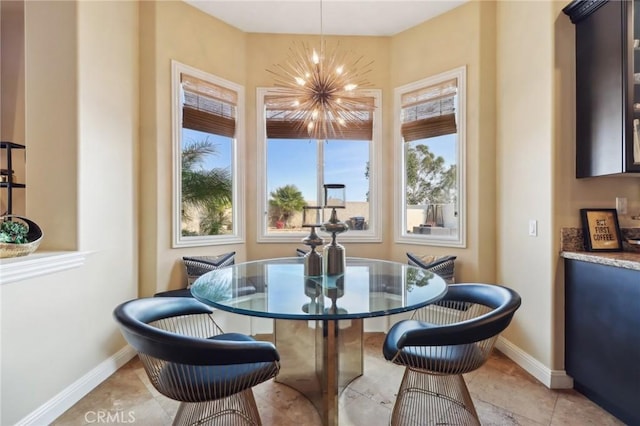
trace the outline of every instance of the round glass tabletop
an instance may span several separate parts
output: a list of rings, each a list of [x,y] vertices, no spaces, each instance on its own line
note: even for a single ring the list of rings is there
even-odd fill
[[[290,257],[255,261],[237,264],[209,272],[199,277],[191,287],[191,293],[197,299],[215,308],[245,315],[282,319],[339,319],[362,318],[388,315],[416,309],[441,299],[446,292],[447,284],[442,278],[432,272],[406,264],[375,259],[347,258],[345,273],[337,276],[304,276],[304,259],[300,257]]]

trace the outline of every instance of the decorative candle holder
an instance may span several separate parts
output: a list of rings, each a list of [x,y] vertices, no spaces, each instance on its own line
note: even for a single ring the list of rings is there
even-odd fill
[[[345,184],[324,184],[324,208],[346,208],[346,203]]]
[[[310,301],[302,305],[302,311],[309,314],[318,314],[324,312],[324,301],[322,289],[322,277],[305,277],[304,291],[306,296],[310,298]]]
[[[337,234],[345,232],[349,229],[346,223],[339,221],[337,217],[336,209],[334,206],[329,221],[322,224],[321,230],[325,232],[331,233],[332,237],[331,243],[326,245],[323,249],[323,273],[328,276],[335,275],[339,275],[344,273],[346,269],[346,259],[345,248],[341,245],[337,243],[336,238]]]
[[[336,209],[346,207],[345,184],[324,184],[324,207],[332,209],[331,215],[328,221],[322,224],[321,230],[332,234],[332,242],[323,248],[323,274],[327,276],[338,275],[343,274],[346,269],[346,259],[345,250],[343,246],[337,243],[336,238],[337,234],[345,232],[348,230],[347,224],[338,220]]]
[[[323,309],[325,313],[334,314],[346,314],[347,310],[343,308],[339,308],[336,301],[344,295],[344,282],[345,278],[343,274],[339,276],[333,276],[324,278],[322,289],[323,291],[323,295],[331,300],[331,305],[327,308]]]
[[[314,250],[316,247],[322,245],[324,241],[316,233],[315,228],[321,226],[320,221],[320,211],[321,207],[317,206],[303,206],[303,227],[311,228],[309,235],[302,240],[302,243],[312,248],[304,257],[304,276],[319,276],[323,274],[322,255]]]

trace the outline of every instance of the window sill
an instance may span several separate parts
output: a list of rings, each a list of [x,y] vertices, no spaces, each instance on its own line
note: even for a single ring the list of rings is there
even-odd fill
[[[466,248],[466,244],[464,240],[460,240],[457,238],[447,238],[440,236],[425,234],[408,234],[396,238],[395,243],[402,243],[429,246],[451,247],[460,248]]]
[[[372,232],[354,231],[350,233],[348,232],[337,234],[336,238],[338,243],[377,243],[382,242],[382,239],[377,235]],[[303,233],[296,232],[298,233],[262,235],[257,240],[258,243],[284,243],[291,244],[300,243],[305,238],[309,236],[309,232]],[[324,242],[321,246],[331,242],[331,235],[323,231],[319,232],[316,230],[319,237],[323,239]]]
[[[38,252],[28,256],[0,259],[0,285],[3,285],[36,277],[46,275],[65,270],[79,267],[84,264],[88,252]]]

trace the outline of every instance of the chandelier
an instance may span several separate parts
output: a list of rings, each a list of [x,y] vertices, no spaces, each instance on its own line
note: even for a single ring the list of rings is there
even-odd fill
[[[345,129],[364,125],[370,118],[370,113],[375,107],[371,97],[360,96],[355,89],[370,86],[365,77],[370,71],[371,62],[364,64],[363,57],[355,55],[352,51],[340,51],[339,43],[328,53],[323,37],[322,28],[322,0],[320,6],[320,44],[318,52],[304,42],[295,44],[290,48],[287,61],[282,64],[275,65],[275,70],[266,70],[274,75],[275,95],[271,103],[274,108],[280,112],[280,119],[296,123],[301,127],[305,128],[309,136],[314,139],[326,139],[339,138]]]

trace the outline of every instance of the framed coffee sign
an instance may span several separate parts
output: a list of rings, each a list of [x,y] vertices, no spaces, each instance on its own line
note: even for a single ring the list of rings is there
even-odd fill
[[[615,209],[580,209],[581,214],[585,243],[585,247],[587,251],[622,251],[621,234],[618,221],[617,212]]]

